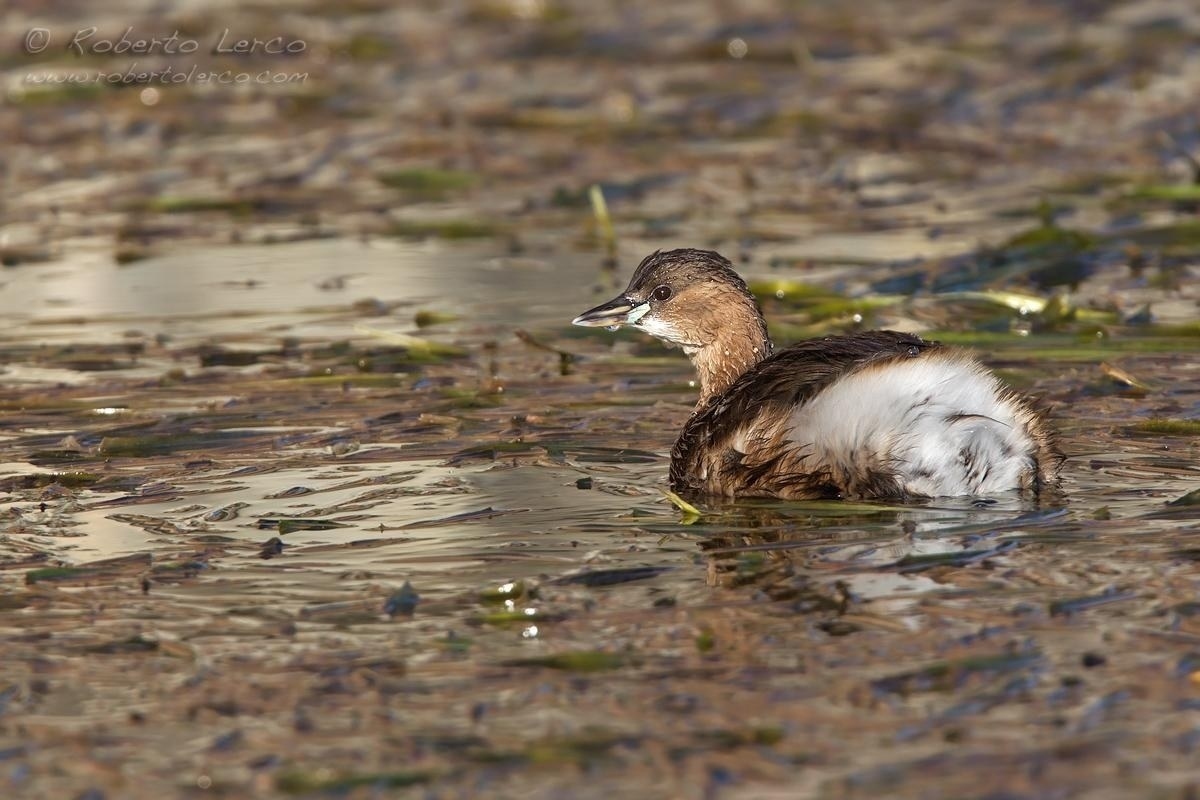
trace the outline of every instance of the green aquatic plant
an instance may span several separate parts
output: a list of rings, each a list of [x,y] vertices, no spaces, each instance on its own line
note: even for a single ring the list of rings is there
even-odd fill
[[[1162,435],[1193,436],[1200,436],[1200,420],[1188,420],[1156,418],[1137,423],[1132,426],[1132,430],[1139,433]]]
[[[236,216],[245,216],[256,210],[257,202],[250,199],[223,197],[176,196],[166,195],[144,201],[135,205],[143,210],[155,213],[173,214],[221,212]]]
[[[625,667],[631,663],[631,658],[626,654],[603,651],[569,651],[551,655],[511,660],[503,663],[507,666],[535,667],[572,672],[580,672],[584,673],[609,671]]]
[[[1195,489],[1188,493],[1167,503],[1168,506],[1177,507],[1183,507],[1200,506],[1200,489]]]
[[[680,520],[681,524],[688,525],[692,524],[698,521],[702,518],[703,514],[698,508],[682,498],[676,493],[670,490],[665,489],[661,492],[671,503],[679,509],[682,515]]]
[[[275,790],[287,795],[342,794],[358,789],[369,789],[373,791],[395,790],[431,782],[438,776],[438,772],[431,769],[398,770],[394,771],[330,775],[327,770],[312,770],[291,769],[280,772],[275,779]]]
[[[439,238],[449,240],[457,240],[494,237],[500,235],[503,231],[502,227],[491,221],[479,219],[448,219],[444,220],[397,220],[388,227],[387,234],[399,238]]]
[[[414,315],[413,322],[419,328],[425,328],[457,321],[460,317],[456,314],[432,310],[419,310]]]
[[[1168,201],[1173,202],[1200,202],[1200,184],[1146,184],[1134,188],[1125,196],[1129,199],[1134,200]]]
[[[379,173],[376,179],[383,185],[403,191],[410,194],[428,198],[439,198],[451,193],[467,189],[475,185],[479,179],[476,174],[455,170],[431,168],[406,168]]]
[[[593,184],[587,192],[595,220],[607,257],[615,261],[617,250],[616,234],[603,192],[599,184]]]

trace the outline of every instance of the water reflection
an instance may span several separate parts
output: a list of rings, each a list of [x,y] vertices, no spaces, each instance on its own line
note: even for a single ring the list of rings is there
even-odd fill
[[[193,727],[238,718],[244,703],[305,742],[373,751],[402,725],[418,729],[416,747],[455,764],[602,763],[627,745],[620,726],[661,730],[673,748],[661,758],[753,758],[769,767],[786,747],[800,764],[817,741],[883,742],[886,750],[959,736],[969,722],[1109,713],[1088,692],[1136,673],[1146,704],[1168,706],[1195,669],[1138,674],[1144,663],[1107,644],[1149,641],[1142,654],[1195,646],[1194,552],[1179,543],[1198,526],[1196,506],[1164,504],[1194,488],[1200,470],[1191,438],[1139,437],[1112,422],[1112,403],[1147,404],[1154,400],[1081,394],[1072,366],[1038,363],[1048,395],[1068,399],[1066,491],[1036,507],[1015,496],[897,506],[835,502],[706,502],[698,518],[682,516],[663,495],[669,448],[694,396],[685,359],[626,337],[572,339],[562,308],[574,308],[596,265],[587,259],[563,259],[564,283],[548,281],[540,261],[507,273],[464,251],[449,253],[324,242],[273,249],[246,285],[236,249],[221,252],[176,289],[132,297],[144,281],[186,270],[187,258],[163,259],[122,268],[123,291],[61,295],[54,275],[0,324],[11,347],[7,378],[32,382],[7,408],[0,558],[0,625],[43,631],[6,640],[13,665],[101,658],[153,665],[189,704],[179,736],[191,742]],[[1141,377],[1173,382],[1173,403],[1200,397],[1200,384],[1173,360],[1142,363]],[[125,713],[126,678],[79,683],[99,713]],[[77,352],[80,334],[141,344],[134,358],[122,347]],[[419,329],[413,314],[426,306],[454,317]],[[37,364],[42,346],[76,368]],[[539,728],[547,718],[565,721],[572,733]],[[52,368],[77,379],[49,388]],[[64,297],[89,320],[64,318]],[[654,746],[657,735],[636,739],[636,751]],[[151,302],[186,312],[165,317]],[[976,737],[1005,726],[973,725]],[[1110,658],[1124,668],[1098,674]]]

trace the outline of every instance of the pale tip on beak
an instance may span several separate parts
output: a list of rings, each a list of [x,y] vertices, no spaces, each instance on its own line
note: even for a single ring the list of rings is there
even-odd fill
[[[572,324],[587,327],[607,327],[613,330],[622,325],[631,325],[637,322],[649,309],[649,303],[645,302],[636,305],[623,295],[585,312],[572,320]]]

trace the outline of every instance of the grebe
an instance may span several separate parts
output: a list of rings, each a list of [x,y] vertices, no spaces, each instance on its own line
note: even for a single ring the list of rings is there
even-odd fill
[[[1052,432],[1030,402],[1005,386],[970,354],[901,332],[873,331],[809,340],[775,352],[755,299],[727,259],[712,251],[684,249],[653,253],[641,262],[623,294],[574,318],[573,324],[585,326],[634,326],[686,352],[698,373],[701,395],[672,450],[670,473],[671,486],[680,493],[793,499],[840,498],[907,500],[940,496],[989,495],[1015,490],[1033,493],[1057,485],[1061,460]]]

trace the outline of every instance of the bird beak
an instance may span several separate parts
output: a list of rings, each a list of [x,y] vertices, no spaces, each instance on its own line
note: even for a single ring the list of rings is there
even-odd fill
[[[573,320],[571,324],[588,327],[608,327],[613,330],[622,325],[633,325],[650,310],[649,302],[637,303],[624,296],[618,296],[617,298],[591,309],[578,316]]]

